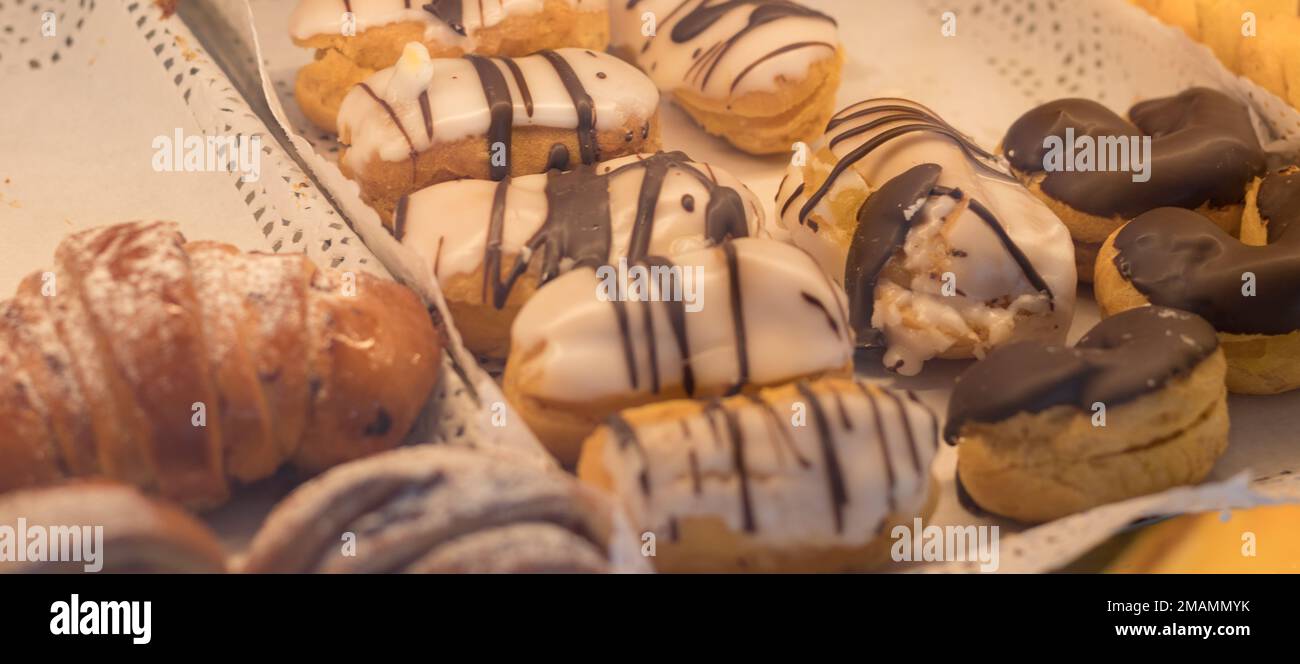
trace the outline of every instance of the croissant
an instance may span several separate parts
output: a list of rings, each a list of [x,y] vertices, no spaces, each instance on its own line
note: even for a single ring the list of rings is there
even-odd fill
[[[436,384],[440,341],[420,300],[406,288],[365,274],[347,275],[321,272],[303,255],[244,254],[227,244],[187,241],[172,222],[133,222],[89,230],[67,237],[56,250],[54,269],[24,278],[13,298],[0,303],[0,491],[53,483],[67,477],[105,476],[152,491],[194,508],[214,507],[228,498],[231,483],[262,479],[287,462],[309,472],[395,446],[406,435]]]

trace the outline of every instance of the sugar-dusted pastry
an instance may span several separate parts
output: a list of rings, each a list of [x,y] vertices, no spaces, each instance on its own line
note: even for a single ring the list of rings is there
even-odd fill
[[[1193,211],[1177,208],[1162,208],[1143,214],[1111,234],[1103,246],[1097,261],[1095,293],[1103,314],[1109,315],[1150,304],[1174,307],[1193,312],[1207,319],[1216,329],[1228,363],[1227,386],[1233,393],[1272,394],[1300,388],[1300,168],[1290,167],[1255,180],[1247,193],[1240,240],[1227,234],[1207,218]]]
[[[0,560],[0,574],[11,573],[217,573],[225,571],[225,556],[217,536],[201,521],[177,507],[146,496],[134,487],[105,481],[89,480],[48,487],[22,489],[0,495],[0,525],[13,529],[21,518],[29,536],[38,529],[48,537],[45,559],[22,559],[11,549]],[[10,533],[9,540],[26,549],[33,539],[14,540],[15,533]],[[54,550],[50,547],[61,547],[58,559],[53,559]]]
[[[608,0],[441,0],[427,3],[420,0],[300,0],[290,18],[289,32],[295,44],[316,50],[315,59],[298,72],[294,97],[309,120],[328,131],[335,131],[338,109],[349,89],[377,72],[396,63],[406,43],[421,42],[434,57],[457,57],[467,54],[514,57],[551,49],[574,47],[604,51],[608,43],[609,31]]]
[[[799,379],[851,372],[853,346],[842,290],[825,277],[806,253],[788,244],[770,239],[744,238],[676,255],[657,263],[658,269],[639,280],[629,272],[626,285],[618,273],[603,274],[589,267],[574,270],[550,282],[530,298],[515,318],[503,384],[506,396],[551,452],[568,466],[577,461],[582,440],[612,412],[652,402],[685,397],[703,398],[736,394]]]
[[[577,472],[582,480],[617,495],[638,534],[654,534],[656,568],[662,572],[829,572],[869,570],[888,562],[894,525],[930,517],[937,494],[930,468],[938,447],[939,429],[935,415],[912,396],[850,379],[833,378],[782,386],[716,401],[676,400],[631,409],[613,416],[586,440]]]
[[[753,154],[788,153],[796,142],[813,140],[833,111],[844,58],[834,18],[790,0],[614,0],[611,4],[614,49],[641,68],[708,132],[722,137],[740,149]]]
[[[1115,229],[1133,217],[1158,207],[1173,206],[1198,210],[1228,232],[1236,234],[1241,219],[1246,185],[1265,170],[1266,161],[1246,106],[1227,94],[1206,88],[1191,88],[1175,96],[1147,100],[1131,107],[1127,120],[1099,103],[1084,99],[1062,99],[1034,108],[1012,123],[1001,146],[1016,175],[1060,217],[1072,234],[1081,280],[1092,281],[1098,248]],[[1150,155],[1138,140],[1143,137],[1150,138]],[[1065,147],[1054,150],[1052,138]]]
[[[968,495],[984,510],[1025,522],[1044,522],[1107,503],[1202,481],[1227,447],[1229,423],[1224,382],[1226,362],[1212,326],[1191,313],[1160,307],[1140,307],[1106,319],[1089,331],[1073,348],[1029,342],[1000,347],[960,375],[951,397],[945,429],[946,440],[958,446],[958,479]]]
[[[630,156],[562,173],[557,171],[494,182],[479,180],[462,180],[433,185],[399,201],[393,230],[403,245],[420,254],[434,274],[467,346],[480,355],[504,359],[509,346],[510,326],[520,308],[540,286],[571,269],[609,264],[652,264],[670,256],[733,238],[764,235],[762,205],[750,190],[725,171],[694,162],[681,152]]]
[[[482,450],[426,445],[400,449],[339,466],[300,486],[274,508],[253,540],[241,570],[252,573],[542,573],[608,572],[614,528],[612,507],[607,497],[588,489],[563,472],[501,450]]]
[[[586,49],[561,49],[513,59],[497,59],[478,56],[431,60],[422,45],[411,43],[396,66],[375,73],[349,91],[339,112],[340,166],[344,174],[360,183],[362,197],[388,219],[400,197],[441,181],[469,178],[501,180],[507,177],[540,173],[658,149],[658,90],[640,71],[613,56]]]
[[[441,345],[423,304],[405,287],[364,274],[345,276],[319,270],[302,255],[245,254],[226,244],[187,241],[171,222],[133,222],[83,231],[66,238],[56,251],[54,269],[24,278],[14,297],[0,305],[0,491],[54,483],[65,477],[107,477],[150,490],[192,507],[210,507],[227,499],[231,485],[265,478],[287,463],[312,471],[395,446],[406,436],[436,385]]]
[[[858,344],[886,349],[883,358],[886,368],[912,376],[931,358],[959,359],[983,356],[991,348],[1022,339],[1062,340],[1072,318],[1077,278],[1069,234],[1057,217],[1010,176],[999,161],[927,108],[909,100],[885,98],[860,102],[839,112],[827,126],[826,135],[811,146],[805,163],[792,164],[779,190],[777,204],[782,225],[790,231],[794,242],[814,255],[830,277],[845,287]]]

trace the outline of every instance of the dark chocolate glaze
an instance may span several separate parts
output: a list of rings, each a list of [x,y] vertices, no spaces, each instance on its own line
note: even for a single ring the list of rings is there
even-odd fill
[[[527,84],[524,74],[513,58],[503,58],[502,60],[510,71],[520,92],[521,98],[524,103],[527,116],[532,118],[535,108],[530,89]]]
[[[858,211],[858,222],[848,250],[844,278],[845,290],[850,306],[850,324],[860,345],[871,347],[884,345],[880,333],[871,326],[874,309],[874,294],[879,275],[901,247],[911,229],[911,222],[905,211],[915,206],[917,201],[928,198],[932,189],[936,186],[942,170],[939,165],[927,163],[916,166],[889,181],[870,195]]]
[[[1187,310],[1204,317],[1222,333],[1282,335],[1300,329],[1300,232],[1288,229],[1300,222],[1300,183],[1296,175],[1274,174],[1263,179],[1258,200],[1260,214],[1267,224],[1269,245],[1249,247],[1220,229],[1215,223],[1195,212],[1178,208],[1158,208],[1137,217],[1116,234],[1114,263],[1119,273],[1152,303]],[[1243,292],[1246,272],[1254,275],[1255,293],[1252,297]]]
[[[734,251],[726,240],[749,236],[744,200],[736,190],[717,184],[716,179],[697,168],[684,153],[676,152],[655,154],[599,174],[595,166],[581,166],[570,172],[549,171],[546,189],[548,209],[544,223],[525,245],[527,249],[503,276],[502,247],[509,180],[501,180],[494,196],[484,251],[483,301],[503,309],[516,282],[530,270],[537,270],[540,286],[570,269],[597,268],[610,263],[613,242],[608,183],[616,176],[637,168],[644,171],[626,257],[628,265],[672,265],[667,259],[649,254],[660,195],[669,173],[677,172],[692,177],[710,192],[705,209],[705,238],[714,244],[723,243],[729,253]],[[694,395],[695,384],[686,329],[685,303],[667,298],[658,304],[668,317],[683,363],[682,385],[688,395]],[[739,278],[733,266],[731,273],[731,291],[741,371],[735,391],[748,381],[748,350],[745,340]],[[630,384],[638,389],[641,385],[625,301],[612,301],[618,320]],[[644,318],[651,360],[650,389],[657,394],[661,388],[656,337],[653,333],[654,302]]]
[[[725,0],[712,4],[707,0],[700,0],[696,6],[684,15],[673,27],[669,37],[677,44],[689,42],[713,26],[727,14],[746,5],[755,5],[744,26],[726,39],[718,41],[702,53],[697,50],[694,62],[687,72],[687,80],[703,88],[707,86],[722,58],[747,36],[764,25],[791,18],[811,18],[837,24],[832,17],[789,0]],[[730,84],[730,90],[734,91],[741,81],[760,64],[785,53],[806,48],[826,48],[836,52],[838,45],[821,41],[808,41],[783,45],[765,53],[738,73]],[[695,0],[682,0],[661,22],[665,24]],[[650,35],[642,46],[642,53],[647,50],[657,35]],[[627,9],[634,8],[641,0],[627,0]]]
[[[977,200],[967,198],[961,190],[937,186],[942,168],[936,164],[927,163],[916,166],[890,180],[873,192],[859,209],[857,223],[847,256],[844,281],[850,308],[850,319],[859,346],[876,347],[885,345],[882,335],[870,325],[874,309],[874,295],[879,276],[891,258],[901,249],[912,226],[912,219],[920,218],[917,202],[944,195],[958,200],[967,199],[969,210],[979,218],[992,230],[1034,288],[1052,299],[1054,295],[1045,280],[1034,267],[1029,259],[1010,237],[998,219]],[[911,219],[907,215],[907,209],[916,208]]]
[[[1040,186],[1046,194],[1082,212],[1105,217],[1119,216],[1129,218],[1158,207],[1169,206],[1194,209],[1206,204],[1219,207],[1242,203],[1247,184],[1266,169],[1266,158],[1255,133],[1247,108],[1224,93],[1204,88],[1191,88],[1176,96],[1153,99],[1132,106],[1128,121],[1093,100],[1067,99],[1046,103],[1021,116],[1009,129],[1002,143],[1006,156],[1016,170],[1026,175],[1045,175]],[[1133,182],[1131,172],[1112,170],[1102,171],[1044,172],[1045,137],[1058,136],[1063,142],[1067,128],[1072,128],[1077,136],[1110,137],[1152,136],[1149,182]]]
[[[462,36],[466,36],[466,30],[463,24],[463,0],[436,0],[422,5],[422,8],[436,18],[444,23],[455,32]],[[409,1],[406,6],[409,8]]]
[[[1269,175],[1262,180],[1256,201],[1260,216],[1266,223],[1267,237],[1269,244],[1280,242],[1291,227],[1300,226],[1300,167],[1292,167]],[[1292,235],[1300,235],[1298,231]]]
[[[1036,413],[1058,406],[1069,406],[1088,413],[1098,401],[1110,408],[1164,388],[1172,380],[1185,376],[1218,349],[1218,338],[1212,325],[1193,314],[1164,307],[1152,306],[1132,309],[1101,321],[1072,348],[1027,341],[999,347],[960,375],[950,399],[944,438],[955,445],[964,425],[971,422],[997,423],[1020,413]]]
[[[490,178],[497,181],[502,180],[510,174],[514,113],[514,102],[505,76],[491,59],[475,55],[466,55],[465,57],[474,67],[477,73],[489,107],[490,123],[486,138]],[[507,157],[499,164],[495,163],[496,144],[504,145]]]

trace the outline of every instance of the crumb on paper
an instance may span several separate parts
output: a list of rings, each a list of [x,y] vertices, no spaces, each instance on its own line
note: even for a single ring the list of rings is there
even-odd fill
[[[162,10],[162,18],[167,18],[174,14],[179,0],[155,0],[155,4]]]
[[[188,44],[187,40],[183,37],[179,35],[174,35],[174,41],[177,46],[182,51],[182,56],[187,62],[191,62],[198,58],[198,53],[192,48]]]

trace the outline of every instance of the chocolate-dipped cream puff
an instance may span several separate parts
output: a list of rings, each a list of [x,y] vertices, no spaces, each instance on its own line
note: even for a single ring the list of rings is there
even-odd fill
[[[795,243],[815,256],[828,275],[847,290],[853,326],[860,346],[884,349],[884,366],[905,375],[914,375],[932,358],[958,359],[981,357],[994,347],[1022,339],[1062,340],[1073,314],[1076,280],[1073,253],[1067,230],[1053,214],[1006,171],[1005,165],[924,106],[906,99],[882,98],[858,103],[839,112],[827,126],[826,135],[812,146],[805,162],[792,164],[778,194],[779,217]]]
[[[1245,189],[1252,179],[1264,172],[1267,159],[1255,133],[1248,108],[1227,94],[1206,88],[1192,88],[1174,96],[1147,100],[1131,107],[1127,120],[1099,103],[1085,99],[1062,99],[1034,108],[1011,124],[1001,147],[1017,176],[1059,216],[1069,229],[1075,245],[1080,280],[1091,281],[1099,246],[1116,228],[1136,216],[1153,209],[1168,206],[1196,210],[1233,235],[1241,223]]]
[[[1288,167],[1256,180],[1247,193],[1240,240],[1222,231],[1215,223],[1195,212],[1178,208],[1161,208],[1142,214],[1110,235],[1097,258],[1095,294],[1104,315],[1109,315],[1149,304],[1175,307],[1193,312],[1207,319],[1216,329],[1228,361],[1227,384],[1231,392],[1249,394],[1275,394],[1300,387],[1300,168]]]
[[[1072,348],[1028,342],[1001,347],[960,375],[949,404],[944,438],[958,446],[958,481],[978,508],[1023,522],[1044,522],[1104,504],[1202,481],[1227,447],[1229,426],[1224,379],[1227,364],[1212,326],[1193,314],[1163,307],[1140,307],[1101,321]]]

